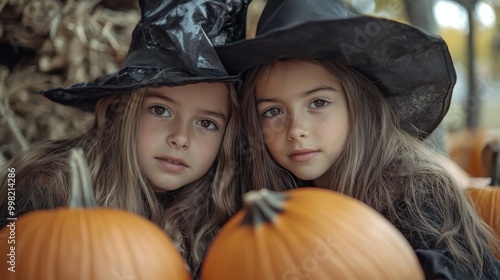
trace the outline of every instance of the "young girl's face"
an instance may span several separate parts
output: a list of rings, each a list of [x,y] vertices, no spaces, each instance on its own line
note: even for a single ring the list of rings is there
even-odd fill
[[[142,111],[140,119],[138,141],[138,154],[140,166],[144,173],[156,192],[174,190],[193,182],[205,175],[214,162],[222,142],[229,115],[228,109],[229,97],[229,91],[226,85],[221,83],[199,83],[182,86],[149,89],[142,106]]]
[[[255,90],[256,104],[263,136],[267,148],[274,159],[283,167],[299,178],[305,180],[315,180],[326,174],[338,157],[345,145],[348,129],[348,111],[345,95],[338,79],[319,65],[303,61],[288,61],[277,63],[265,73],[261,73],[257,81]]]

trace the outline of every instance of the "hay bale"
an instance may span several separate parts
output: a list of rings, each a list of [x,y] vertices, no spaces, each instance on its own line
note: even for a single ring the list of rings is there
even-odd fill
[[[75,83],[93,80],[99,76],[118,70],[128,50],[133,29],[140,19],[140,12],[134,0],[115,0],[101,1],[97,0],[83,1],[69,0],[65,1],[51,0],[0,0],[0,45],[16,58],[6,63],[9,67],[0,67],[0,121],[5,129],[0,130],[0,168],[20,149],[43,139],[60,139],[81,133],[91,122],[93,115],[68,106],[64,106],[53,102],[40,95],[38,91],[69,85]]]

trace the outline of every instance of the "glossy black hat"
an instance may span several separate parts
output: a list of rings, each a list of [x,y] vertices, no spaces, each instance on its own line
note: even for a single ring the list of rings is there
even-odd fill
[[[253,67],[283,58],[292,58],[331,59],[348,66],[362,73],[377,85],[398,108],[404,114],[403,125],[406,130],[421,137],[425,137],[434,130],[448,111],[456,78],[455,70],[447,45],[441,37],[430,34],[416,27],[391,20],[367,16],[353,16],[340,0],[269,0],[259,20],[256,37],[216,47],[219,56],[230,74],[241,73]]]
[[[141,19],[133,31],[131,44],[121,70],[117,72],[99,77],[95,81],[75,84],[65,88],[58,88],[42,92],[46,97],[56,102],[73,106],[92,111],[97,100],[107,95],[131,92],[137,89],[145,87],[176,86],[201,82],[238,82],[238,75],[228,75],[213,46],[229,43],[244,38],[245,32],[246,18],[245,14],[249,0],[220,0],[216,1],[198,0],[140,0]]]

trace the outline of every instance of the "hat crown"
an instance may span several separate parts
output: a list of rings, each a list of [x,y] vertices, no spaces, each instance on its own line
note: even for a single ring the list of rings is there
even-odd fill
[[[56,102],[78,107],[84,110],[94,110],[97,100],[109,95],[116,94],[130,93],[142,88],[169,86],[176,86],[204,82],[239,83],[240,79],[238,75],[228,75],[214,47],[244,39],[246,23],[246,13],[250,0],[139,0],[141,17],[132,34],[132,38],[128,52],[121,69],[117,72],[101,76],[92,82],[86,82],[75,84],[65,88],[59,88],[43,91],[44,96]]]
[[[448,110],[456,77],[451,56],[445,41],[439,36],[428,33],[417,27],[389,19],[358,14],[350,11],[341,0],[268,0],[259,20],[255,37],[215,48],[229,73],[242,73],[254,67],[280,59],[294,58],[305,59],[329,59],[347,66],[363,74],[379,88],[400,113],[402,126],[409,132],[421,138],[427,136],[440,122]]]
[[[318,1],[296,0],[268,0],[259,20],[256,33],[257,36],[273,32],[274,31],[284,29],[288,29],[294,26],[306,23],[330,20],[346,19],[352,16],[352,14],[347,8],[341,0],[328,0]]]
[[[142,18],[133,31],[131,44],[126,58],[124,62],[124,67],[147,68],[156,68],[160,69],[171,68],[190,73],[196,76],[219,76],[227,74],[215,51],[212,46],[226,44],[244,38],[246,20],[245,13],[248,0],[220,0],[216,1],[200,0],[140,0]]]

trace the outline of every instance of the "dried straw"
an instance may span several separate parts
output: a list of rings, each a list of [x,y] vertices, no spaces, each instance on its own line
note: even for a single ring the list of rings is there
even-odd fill
[[[83,128],[89,125],[93,115],[73,108],[54,103],[40,95],[39,91],[85,81],[90,81],[102,75],[117,71],[128,50],[133,29],[140,18],[139,10],[135,8],[130,10],[121,11],[105,8],[104,3],[98,0],[69,0],[65,1],[53,0],[0,0],[0,43],[10,45],[16,56],[26,50],[32,50],[36,55],[33,59],[20,63],[10,70],[4,67],[0,69],[0,120],[7,129],[0,129],[0,168],[19,150],[39,140],[65,138],[81,132]]]

